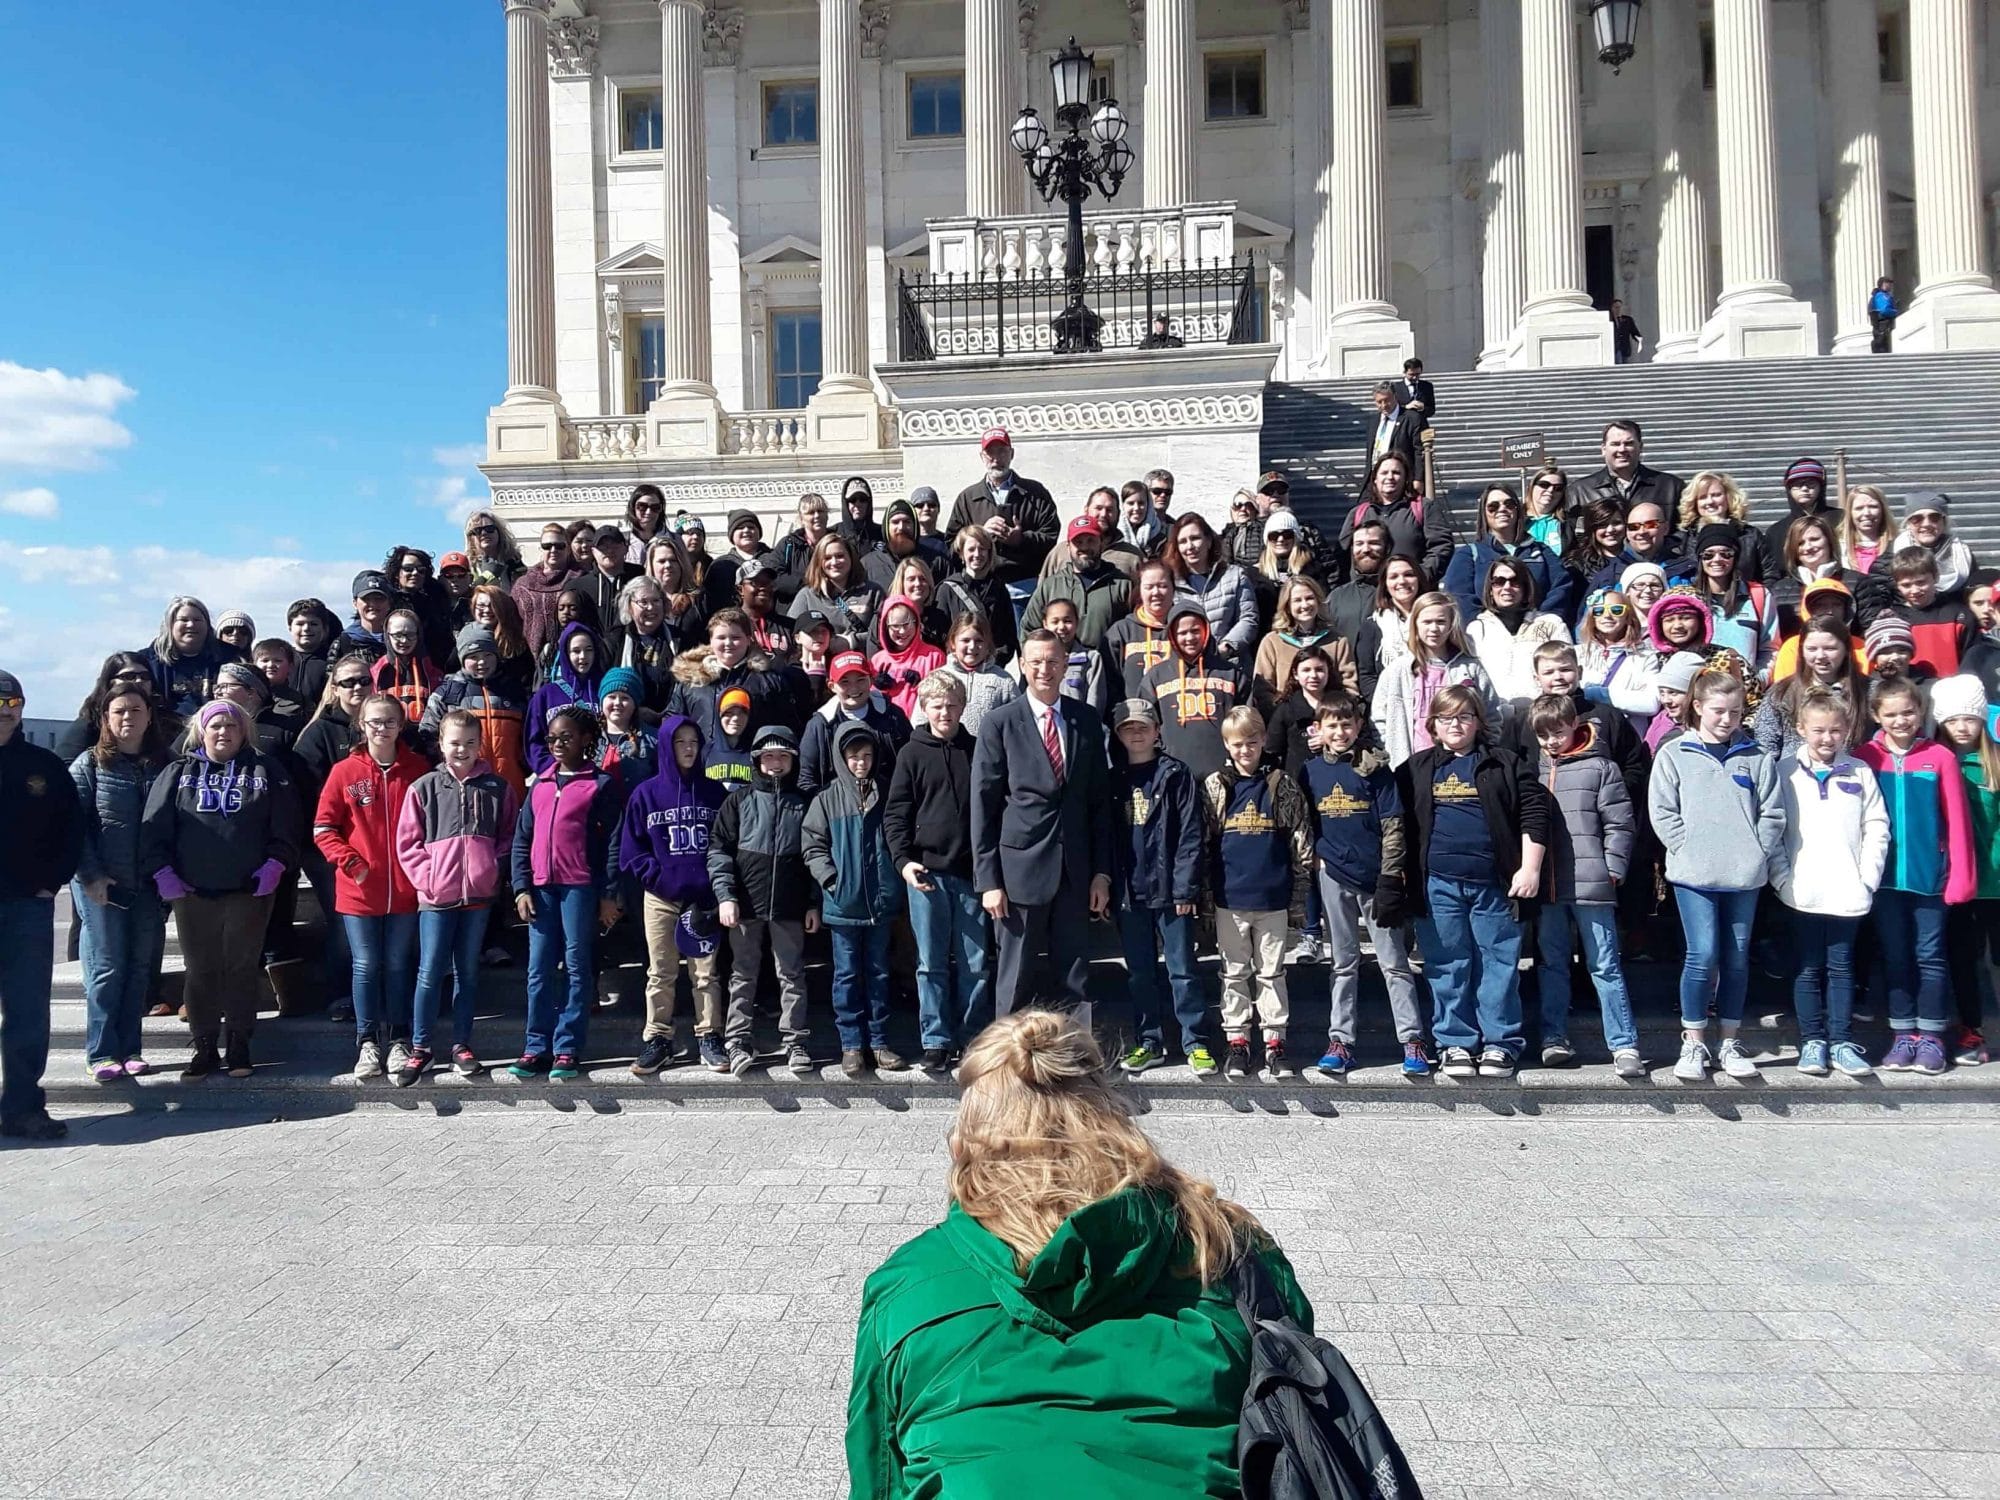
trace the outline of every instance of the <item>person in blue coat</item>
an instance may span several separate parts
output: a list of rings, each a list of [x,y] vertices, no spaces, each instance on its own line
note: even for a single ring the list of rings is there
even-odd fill
[[[1558,553],[1530,535],[1523,503],[1509,485],[1489,485],[1480,496],[1474,541],[1456,546],[1439,587],[1458,601],[1463,619],[1472,620],[1480,613],[1487,572],[1494,562],[1504,557],[1518,563],[1534,577],[1539,608],[1573,625],[1577,602],[1575,573],[1564,565]]]

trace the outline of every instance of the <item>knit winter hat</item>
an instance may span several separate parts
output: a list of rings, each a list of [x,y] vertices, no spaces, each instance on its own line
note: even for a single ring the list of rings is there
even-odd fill
[[[729,512],[727,524],[727,533],[732,534],[740,528],[747,525],[756,527],[761,537],[762,523],[754,512],[746,508],[738,508]]]
[[[1658,688],[1686,693],[1690,689],[1695,678],[1706,665],[1705,659],[1696,653],[1684,651],[1678,651],[1669,656],[1660,668],[1656,680]]]
[[[489,628],[477,623],[469,623],[460,630],[455,641],[456,652],[461,659],[481,651],[498,656],[497,639]]]
[[[1945,492],[1934,490],[1916,490],[1908,494],[1904,520],[1929,510],[1948,517],[1951,499]]]
[[[1712,547],[1727,547],[1733,550],[1737,547],[1738,532],[1733,524],[1711,522],[1702,526],[1695,533],[1691,555],[1698,561],[1705,552]]]
[[[1940,724],[1954,717],[1971,717],[1985,721],[1988,707],[1982,683],[1978,677],[1970,674],[1961,674],[1937,680],[1931,687],[1931,710],[1934,720]]]
[[[253,619],[248,613],[241,610],[229,610],[220,615],[216,622],[216,629],[218,634],[234,627],[242,627],[254,637],[256,633]]]
[[[637,703],[643,703],[645,697],[643,681],[636,672],[627,667],[614,667],[603,674],[599,684],[599,700],[615,692],[625,693]]]
[[[1640,561],[1632,563],[1620,574],[1619,591],[1629,594],[1635,581],[1644,578],[1652,577],[1664,590],[1667,581],[1664,569],[1656,563]]]
[[[1275,533],[1290,532],[1296,535],[1299,530],[1299,524],[1296,516],[1290,509],[1279,507],[1273,509],[1265,518],[1264,533],[1266,538]]]
[[[1788,490],[1794,483],[1816,481],[1824,487],[1826,476],[1825,466],[1820,460],[1810,457],[1803,457],[1796,460],[1786,469],[1783,482]]]
[[[1909,624],[1898,616],[1886,613],[1877,617],[1867,630],[1864,639],[1864,649],[1871,659],[1887,650],[1898,650],[1913,655],[1915,648],[1914,634]]]

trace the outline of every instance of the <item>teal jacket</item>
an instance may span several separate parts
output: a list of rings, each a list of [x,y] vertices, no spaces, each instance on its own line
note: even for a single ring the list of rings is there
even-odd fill
[[[1169,1497],[1240,1495],[1234,1461],[1238,1416],[1248,1372],[1248,1343],[1227,1282],[1207,1288],[1177,1270],[1185,1256],[1171,1200],[1148,1189],[1127,1189],[1071,1214],[1024,1270],[1017,1270],[1013,1250],[954,1203],[943,1222],[897,1249],[866,1283],[857,1335],[846,1444],[852,1500],[1164,1500]],[[1301,1326],[1312,1329],[1312,1311],[1281,1251],[1262,1251],[1274,1284]]]
[[[1958,752],[1959,764],[1965,780],[1974,854],[1978,866],[1976,900],[2000,900],[2000,787],[1987,787],[1983,764],[1976,750]]]
[[[841,749],[856,739],[866,738],[880,753],[881,742],[865,722],[849,721],[836,730],[831,781],[817,793],[804,818],[801,837],[805,865],[822,890],[821,917],[830,926],[873,926],[902,909],[904,885],[890,855],[883,818],[890,769],[878,760],[872,778],[872,795],[864,809],[860,786],[846,765]]]
[[[1956,755],[1947,747],[1919,737],[1905,754],[1892,751],[1880,731],[1857,749],[1855,755],[1874,772],[1890,818],[1891,843],[1881,888],[1943,898],[1950,905],[1973,900],[1979,883],[1965,779]]]

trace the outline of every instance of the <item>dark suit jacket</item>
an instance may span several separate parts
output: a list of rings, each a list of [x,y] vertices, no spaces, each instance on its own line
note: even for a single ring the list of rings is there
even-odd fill
[[[1427,426],[1437,411],[1434,383],[1426,379],[1417,380],[1413,391],[1409,379],[1400,377],[1395,381],[1399,400],[1406,408],[1410,399],[1423,402],[1422,424]]]
[[[1088,705],[1066,697],[1057,705],[1063,721],[1065,777],[1058,785],[1029,700],[1025,695],[989,711],[981,721],[971,770],[974,885],[980,892],[1003,889],[1010,902],[1037,905],[1051,902],[1066,881],[1080,901],[1094,876],[1111,874],[1111,826],[1105,730],[1101,717]]]
[[[1424,420],[1419,413],[1401,408],[1388,436],[1387,450],[1400,453],[1409,465],[1413,474],[1421,477],[1418,455]],[[1367,424],[1368,451],[1366,456],[1371,467],[1381,453],[1376,446],[1376,435],[1380,424],[1379,420]]]
[[[1640,503],[1659,503],[1667,517],[1670,529],[1678,528],[1679,503],[1685,482],[1677,475],[1652,469],[1642,463],[1638,469],[1631,494],[1623,500],[1626,510]],[[1602,467],[1572,487],[1569,504],[1572,512],[1578,512],[1596,501],[1619,496],[1618,484],[1607,468]]]

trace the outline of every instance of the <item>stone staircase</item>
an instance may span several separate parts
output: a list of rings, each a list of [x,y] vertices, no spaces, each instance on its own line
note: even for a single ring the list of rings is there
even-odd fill
[[[1469,530],[1476,488],[1495,479],[1519,485],[1520,473],[1500,461],[1503,438],[1540,432],[1549,455],[1577,478],[1599,467],[1599,433],[1606,419],[1629,416],[1644,425],[1647,463],[1686,476],[1703,467],[1727,470],[1745,487],[1758,523],[1778,517],[1783,504],[1781,474],[1794,457],[1816,455],[1834,472],[1836,449],[1846,449],[1848,483],[1875,483],[1887,490],[1900,516],[1902,495],[1914,488],[1939,488],[1953,497],[1952,522],[1986,565],[2000,564],[2000,353],[1739,362],[1489,374],[1447,372],[1434,375],[1439,409],[1435,455],[1438,484],[1462,529]],[[1373,425],[1372,380],[1271,384],[1266,391],[1262,447],[1264,466],[1292,474],[1295,509],[1322,529],[1337,529],[1365,469],[1365,448]]]

